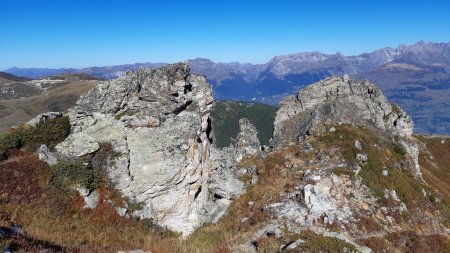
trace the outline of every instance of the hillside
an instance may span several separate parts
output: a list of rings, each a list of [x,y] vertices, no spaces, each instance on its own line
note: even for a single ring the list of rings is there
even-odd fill
[[[225,101],[216,101],[212,108],[211,115],[212,119],[216,146],[220,148],[227,147],[236,140],[239,130],[239,119],[246,118],[257,128],[259,141],[264,145],[269,145],[269,141],[272,136],[274,119],[276,111],[276,107],[259,103]]]
[[[192,74],[187,64],[179,63],[152,70],[144,69],[129,73],[113,81],[99,83],[78,99],[65,115],[54,113],[43,114],[23,126],[0,135],[0,211],[0,247],[14,249],[81,252],[108,252],[141,250],[153,252],[249,252],[448,252],[450,248],[449,227],[450,223],[449,172],[450,138],[442,136],[412,135],[414,123],[409,114],[397,105],[390,103],[379,88],[370,82],[353,80],[347,76],[328,78],[299,90],[295,96],[286,97],[277,109],[266,105],[231,102],[214,102],[211,89],[204,76]],[[217,148],[220,137],[227,148]],[[267,140],[271,147],[261,147]]]
[[[0,100],[0,131],[4,131],[13,126],[21,125],[37,115],[44,112],[51,111],[64,111],[72,107],[81,94],[86,92],[95,85],[99,81],[93,80],[71,80],[60,81],[58,85],[46,89],[38,88],[34,85],[32,86],[26,85],[26,87],[31,87],[34,92],[25,98],[7,99]]]
[[[25,77],[21,77],[15,76],[5,72],[0,72],[0,82],[13,81],[17,81],[15,82],[22,81],[28,81],[32,80],[32,79]]]

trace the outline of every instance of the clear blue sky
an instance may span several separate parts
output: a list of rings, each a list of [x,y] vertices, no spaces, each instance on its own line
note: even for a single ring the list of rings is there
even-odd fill
[[[307,51],[319,51],[331,54],[339,51],[345,55],[357,54],[388,46],[394,47],[400,44],[411,44],[421,40],[437,42],[450,42],[450,1],[444,0],[403,1],[365,0],[343,1],[276,1],[214,0],[204,1],[186,0],[180,1],[108,0],[0,0],[0,70],[14,66],[25,67],[76,67],[101,66],[140,62],[174,62],[199,57],[225,62],[233,61],[263,63],[276,55]]]

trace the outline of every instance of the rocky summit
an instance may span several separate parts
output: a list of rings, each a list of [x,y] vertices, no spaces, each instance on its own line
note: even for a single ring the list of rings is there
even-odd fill
[[[368,81],[361,82],[349,79],[347,75],[343,77],[331,77],[310,85],[299,91],[297,96],[290,96],[282,101],[275,120],[274,142],[276,145],[287,144],[298,141],[299,137],[312,134],[320,124],[328,124],[332,123],[361,125],[373,127],[384,131],[393,133],[402,136],[411,136],[413,129],[413,123],[409,115],[397,106],[391,105],[381,91],[374,85]]]
[[[181,63],[154,70],[142,69],[136,72],[128,72],[116,80],[102,82],[78,100],[69,113],[71,133],[65,141],[56,146],[58,153],[64,157],[71,158],[80,157],[97,151],[102,143],[111,143],[115,156],[109,163],[108,173],[110,178],[123,195],[138,203],[143,203],[143,209],[132,215],[153,219],[155,223],[183,233],[191,232],[196,226],[202,223],[201,212],[208,198],[207,181],[211,165],[209,154],[209,147],[212,141],[209,114],[213,100],[211,94],[211,89],[203,75],[190,75],[188,64]]]
[[[331,132],[335,130],[333,125],[349,124],[355,126],[363,126],[387,135],[401,137],[401,144],[406,150],[412,160],[411,168],[418,177],[421,173],[418,164],[418,146],[410,139],[413,132],[413,123],[411,117],[396,104],[391,104],[377,87],[368,81],[360,81],[350,80],[347,75],[342,77],[331,77],[308,86],[300,90],[297,95],[288,97],[281,102],[275,121],[273,144],[277,146],[288,145],[305,141],[307,136],[319,133],[329,126],[327,130]]]

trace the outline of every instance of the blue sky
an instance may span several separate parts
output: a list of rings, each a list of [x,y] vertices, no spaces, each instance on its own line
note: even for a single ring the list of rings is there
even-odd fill
[[[411,44],[421,40],[437,42],[450,42],[450,1],[445,0],[403,1],[364,0],[334,1],[290,1],[222,0],[198,1],[90,0],[28,0],[0,0],[0,70],[15,66],[24,67],[76,67],[101,66],[140,62],[175,62],[192,58],[203,57],[222,62],[238,61],[242,62],[263,63],[276,55],[307,51],[319,51],[332,54],[338,51],[345,55],[359,54],[387,46],[395,47],[399,44]]]

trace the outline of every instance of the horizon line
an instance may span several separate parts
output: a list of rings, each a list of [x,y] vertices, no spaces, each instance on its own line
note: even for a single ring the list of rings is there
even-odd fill
[[[201,59],[211,61],[216,64],[231,64],[235,63],[240,64],[263,65],[268,63],[276,57],[279,57],[292,55],[310,53],[319,53],[324,55],[331,56],[340,54],[345,57],[352,57],[359,56],[363,54],[370,53],[380,50],[388,49],[392,49],[394,50],[402,46],[411,46],[419,44],[450,44],[450,41],[446,41],[436,42],[430,41],[420,40],[416,42],[411,44],[399,44],[395,47],[389,46],[381,47],[372,50],[368,52],[363,52],[356,54],[350,54],[346,55],[338,51],[334,53],[326,53],[319,51],[299,51],[291,53],[283,53],[272,56],[270,59],[263,63],[259,63],[238,61],[231,61],[227,62],[213,59],[200,56],[184,60],[170,61],[150,61],[142,62],[126,63],[122,63],[107,65],[88,65],[81,67],[67,67],[69,66],[61,67],[26,67],[14,66],[5,68],[0,71],[5,72],[12,69],[43,69],[54,70],[58,69],[75,70],[80,70],[89,68],[102,67],[111,67],[127,65],[146,64],[173,64]]]

